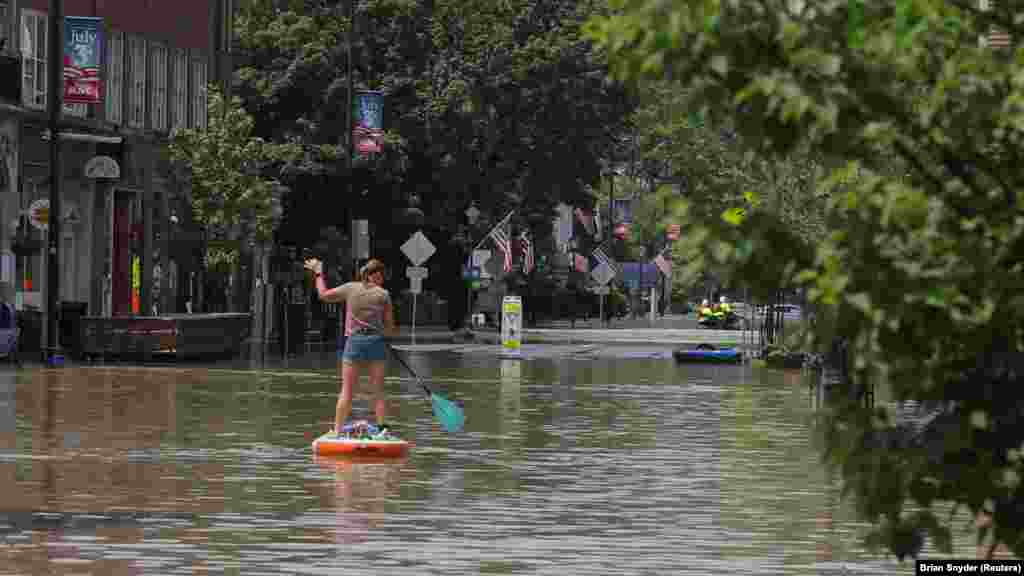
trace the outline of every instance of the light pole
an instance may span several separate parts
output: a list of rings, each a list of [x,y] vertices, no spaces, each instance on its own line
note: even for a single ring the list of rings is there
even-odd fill
[[[346,4],[349,29],[346,36],[347,74],[346,82],[347,86],[347,94],[345,136],[347,142],[344,148],[346,155],[346,200],[351,203],[352,196],[353,160],[354,149],[353,128],[354,97],[353,92],[353,66],[352,49],[353,37],[355,29],[354,12],[354,4],[356,0],[348,0]],[[357,274],[358,266],[358,257],[354,250],[352,256],[353,274]],[[350,234],[354,241],[358,232],[355,228],[354,219],[350,217]]]
[[[474,265],[473,258],[473,230],[481,213],[473,202],[465,212],[468,225],[466,235],[466,246],[470,248],[468,256],[469,260],[467,270],[471,276]],[[468,330],[472,327],[472,276],[468,279],[466,288],[467,292],[466,308],[465,329]]]
[[[58,308],[60,279],[59,254],[58,249],[61,236],[61,182],[59,128],[63,98],[63,35],[62,31],[63,19],[63,0],[49,0],[49,22],[48,31],[49,47],[47,95],[48,104],[49,132],[50,211],[48,216],[47,293],[47,356],[48,364],[53,364],[58,353],[59,344],[58,329]]]

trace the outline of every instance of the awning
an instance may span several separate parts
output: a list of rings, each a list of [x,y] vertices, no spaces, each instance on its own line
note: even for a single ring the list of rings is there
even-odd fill
[[[62,131],[59,138],[63,141],[72,141],[87,142],[109,144],[121,144],[124,138],[120,136],[106,136],[94,134],[66,131]],[[43,141],[49,141],[50,137],[50,130],[44,130],[41,136]]]

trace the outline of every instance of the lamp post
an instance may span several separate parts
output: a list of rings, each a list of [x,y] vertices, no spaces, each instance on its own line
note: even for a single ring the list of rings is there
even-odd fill
[[[352,202],[353,157],[354,151],[353,126],[354,99],[353,90],[353,76],[354,70],[353,66],[352,49],[353,37],[355,29],[354,12],[354,4],[356,0],[348,0],[346,5],[349,28],[346,38],[347,72],[346,83],[347,87],[345,137],[347,143],[344,148],[346,155],[346,200]],[[353,266],[353,275],[358,271],[358,262],[357,255],[353,252],[352,256]],[[354,241],[357,233],[354,223],[354,218],[350,218],[351,235]]]
[[[48,104],[49,134],[50,210],[48,219],[47,290],[47,363],[53,365],[59,349],[58,324],[58,309],[60,278],[59,254],[58,249],[61,236],[61,184],[59,126],[62,109],[64,80],[62,71],[63,59],[63,0],[49,0],[48,17],[48,31],[49,47],[47,95]]]
[[[468,256],[469,260],[467,268],[467,272],[471,274],[474,266],[473,257],[473,230],[480,216],[480,211],[473,202],[465,212],[468,225],[466,235],[466,247],[470,248]],[[467,330],[472,327],[472,280],[468,280],[466,288],[467,292],[465,326]]]

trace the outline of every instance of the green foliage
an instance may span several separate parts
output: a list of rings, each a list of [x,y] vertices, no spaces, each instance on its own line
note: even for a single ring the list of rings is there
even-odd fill
[[[1001,366],[1003,355],[1019,359],[1024,347],[1024,260],[1024,219],[1016,193],[1024,184],[1024,166],[1018,157],[1024,133],[1024,52],[1003,53],[979,46],[978,37],[994,24],[1024,38],[1020,20],[1003,1],[1000,11],[979,12],[974,2],[935,0],[793,2],[789,0],[662,2],[654,0],[616,0],[613,13],[592,19],[588,34],[611,55],[616,78],[657,87],[668,77],[689,110],[702,110],[710,125],[735,127],[743,143],[758,153],[754,160],[797,171],[776,175],[808,183],[796,205],[813,198],[820,218],[805,232],[786,224],[784,203],[767,201],[714,219],[693,199],[678,206],[676,216],[686,223],[687,267],[719,265],[765,296],[782,286],[803,286],[819,315],[807,343],[822,349],[838,334],[849,340],[854,385],[888,384],[896,398],[945,405],[950,432],[926,449],[910,441],[886,445],[878,440],[895,434],[892,419],[853,403],[839,403],[824,418],[828,460],[839,467],[863,517],[880,527],[870,540],[901,556],[915,553],[920,532],[948,551],[948,525],[929,511],[940,500],[993,513],[996,539],[1024,555],[1024,523],[1019,514],[1021,461],[1011,457],[1024,441],[1018,373]],[[809,152],[827,153],[813,166],[791,160]],[[731,208],[744,188],[729,181],[725,193]]]
[[[582,25],[604,5],[590,0],[433,0],[373,0],[355,4],[354,22],[347,21],[347,4],[260,0],[245,9],[236,24],[238,50],[245,60],[236,73],[236,91],[256,121],[255,134],[269,141],[294,144],[299,153],[282,168],[286,177],[337,175],[342,164],[334,160],[339,142],[348,143],[344,109],[349,76],[355,89],[376,89],[386,93],[386,153],[365,168],[375,171],[374,181],[390,184],[402,198],[415,190],[430,221],[440,224],[459,218],[470,200],[476,200],[487,217],[500,218],[510,207],[519,207],[522,214],[550,211],[560,200],[574,205],[586,201],[585,186],[596,185],[600,172],[599,161],[611,147],[632,106],[620,84],[607,81],[606,58],[582,36]],[[351,36],[354,65],[350,72],[345,46]]]
[[[294,153],[288,146],[273,146],[252,135],[254,124],[252,117],[241,108],[239,99],[226,99],[212,84],[209,88],[208,129],[189,129],[176,131],[171,138],[169,149],[171,160],[184,168],[191,185],[192,210],[195,220],[206,229],[211,240],[207,263],[212,266],[226,266],[236,262],[239,242],[246,240],[246,229],[252,232],[257,240],[268,240],[273,232],[275,213],[279,206],[281,186],[278,180],[263,175],[267,166]]]

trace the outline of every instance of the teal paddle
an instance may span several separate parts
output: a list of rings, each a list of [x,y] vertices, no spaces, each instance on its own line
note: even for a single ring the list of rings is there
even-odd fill
[[[392,354],[399,362],[417,381],[430,398],[434,414],[446,432],[453,433],[462,431],[465,421],[465,415],[463,409],[455,403],[447,399],[430,389],[417,374],[389,343],[388,347]]]

